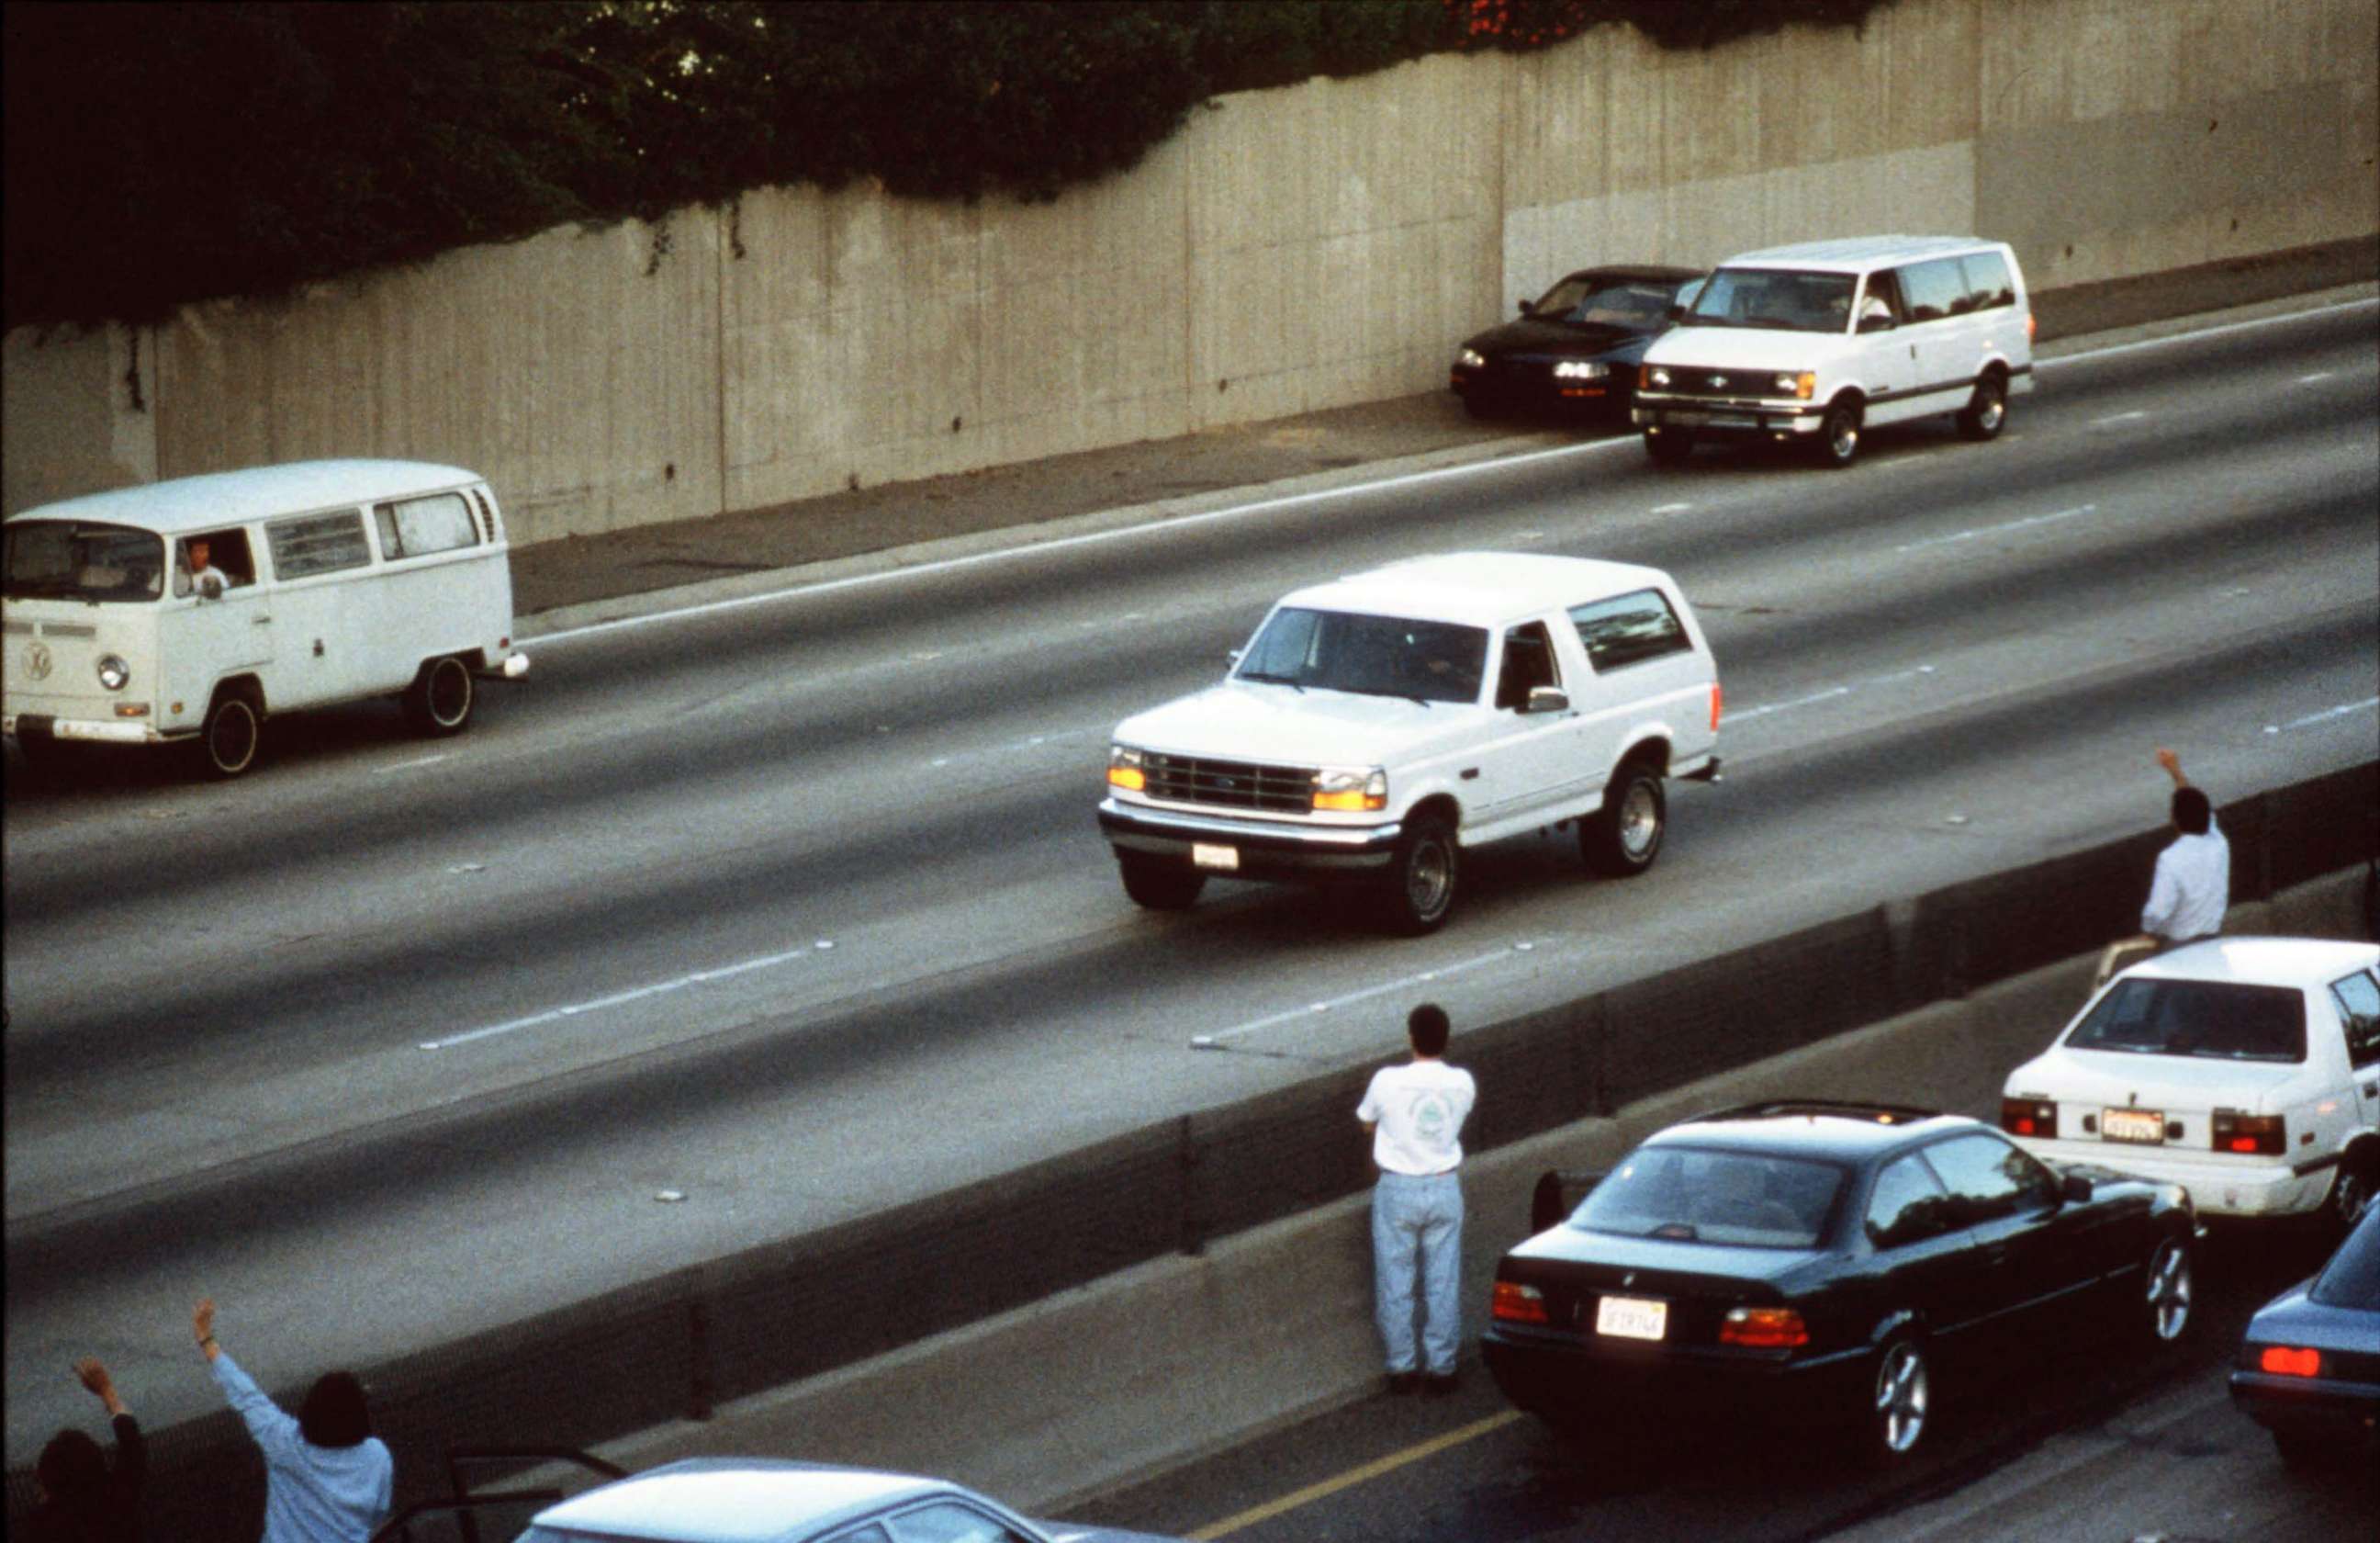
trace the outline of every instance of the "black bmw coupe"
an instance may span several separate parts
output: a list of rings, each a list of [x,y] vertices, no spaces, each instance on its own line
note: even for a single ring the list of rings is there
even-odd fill
[[[2095,1167],[2046,1165],[1982,1122],[1915,1108],[1798,1100],[1732,1108],[1658,1132],[1595,1183],[1576,1209],[1502,1257],[1483,1348],[1490,1373],[1512,1403],[1559,1425],[1628,1432],[1661,1416],[1766,1415],[1800,1430],[1822,1422],[1852,1430],[1871,1458],[1892,1463],[1916,1450],[1927,1431],[1937,1366],[2046,1329],[2054,1308],[2097,1308],[2152,1348],[2179,1340],[2191,1326],[2196,1221],[2184,1190]]]
[[[1473,416],[1527,413],[1625,419],[1645,346],[1670,326],[1670,309],[1691,303],[1705,274],[1699,270],[1658,266],[1619,266],[1586,269],[1566,275],[1537,300],[1521,302],[1520,318],[1466,339],[1451,365],[1450,386]]]

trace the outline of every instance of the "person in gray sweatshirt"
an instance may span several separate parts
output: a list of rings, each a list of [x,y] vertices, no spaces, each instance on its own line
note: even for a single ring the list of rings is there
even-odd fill
[[[295,1418],[280,1408],[223,1349],[213,1333],[214,1304],[210,1297],[200,1301],[193,1311],[193,1331],[230,1406],[240,1415],[267,1464],[267,1490],[261,1543],[365,1543],[392,1508],[394,1464],[388,1447],[372,1434],[368,1403],[360,1381],[349,1371],[327,1372],[313,1384]]]

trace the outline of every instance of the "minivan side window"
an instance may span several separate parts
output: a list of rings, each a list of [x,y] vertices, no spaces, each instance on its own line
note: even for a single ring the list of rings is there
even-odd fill
[[[2334,983],[2330,989],[2340,1015],[2351,1065],[2359,1070],[2380,1064],[2380,985],[2369,972],[2359,971]]]
[[[346,511],[282,519],[267,524],[266,532],[276,578],[287,580],[369,565],[371,557],[360,510]]]
[[[1964,272],[1973,308],[1978,310],[2014,306],[2015,300],[2012,282],[2002,255],[1995,250],[1966,255],[1960,260]]]
[[[390,560],[419,556],[476,545],[480,540],[468,505],[461,492],[454,492],[375,505],[374,511],[383,555]]]
[[[1594,669],[1600,674],[1675,652],[1690,651],[1693,645],[1678,617],[1660,590],[1648,589],[1570,608],[1569,614]]]
[[[1959,258],[1947,258],[1914,263],[1898,270],[1909,317],[1913,322],[1937,320],[1971,310],[1967,282]]]

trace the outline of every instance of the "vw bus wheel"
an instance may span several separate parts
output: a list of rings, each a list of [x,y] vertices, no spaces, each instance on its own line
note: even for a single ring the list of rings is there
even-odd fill
[[[426,662],[405,697],[408,715],[419,733],[432,736],[443,736],[460,733],[468,723],[475,703],[475,685],[469,670],[460,659],[449,657]]]
[[[212,779],[226,780],[242,775],[252,767],[260,744],[260,721],[253,702],[242,692],[228,688],[218,693],[204,719],[199,741],[204,772]]]

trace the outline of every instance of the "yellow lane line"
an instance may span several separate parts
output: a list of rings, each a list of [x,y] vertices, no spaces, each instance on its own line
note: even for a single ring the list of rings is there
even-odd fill
[[[1508,1410],[1338,1475],[1190,1533],[1188,1537],[1197,1543],[1226,1537],[1450,1448],[1470,1441],[1522,1418],[1518,1411]]]

